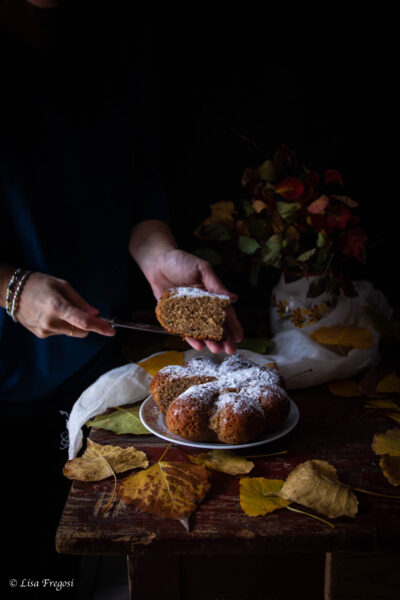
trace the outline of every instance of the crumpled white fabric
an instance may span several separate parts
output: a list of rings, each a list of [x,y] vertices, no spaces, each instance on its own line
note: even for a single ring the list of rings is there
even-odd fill
[[[331,326],[337,324],[356,324],[370,329],[375,343],[371,349],[365,350],[351,349],[347,356],[340,356],[316,343],[309,336],[316,329],[322,326],[321,322],[303,329],[292,328],[274,335],[275,348],[273,353],[264,355],[243,349],[238,350],[238,354],[261,366],[268,362],[275,362],[286,381],[288,389],[311,387],[336,379],[348,378],[354,376],[375,362],[377,357],[379,336],[373,329],[362,307],[367,304],[374,310],[387,317],[391,316],[392,311],[384,295],[368,282],[356,282],[356,288],[359,294],[357,298],[340,297],[335,308],[323,320],[323,326]],[[81,427],[90,419],[109,408],[142,401],[149,393],[150,375],[141,367],[133,362],[104,374],[82,393],[74,405],[67,423],[69,438],[69,459],[73,459],[82,447],[83,436]],[[225,353],[213,354],[207,348],[202,351],[192,349],[184,352],[185,360],[201,355],[211,356],[220,362],[226,357]]]
[[[133,362],[106,372],[84,391],[74,404],[67,422],[67,428],[69,436],[69,460],[73,459],[78,453],[82,446],[83,436],[82,427],[87,421],[95,416],[104,412],[109,408],[139,401],[145,398],[149,393],[149,384],[152,377],[141,367]]]

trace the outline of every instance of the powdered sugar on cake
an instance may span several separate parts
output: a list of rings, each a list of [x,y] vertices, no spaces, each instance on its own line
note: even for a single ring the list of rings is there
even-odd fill
[[[211,297],[215,297],[226,300],[230,301],[229,295],[218,294],[206,291],[202,289],[189,287],[177,287],[170,290],[171,295],[177,296],[188,297],[204,297],[206,296]]]

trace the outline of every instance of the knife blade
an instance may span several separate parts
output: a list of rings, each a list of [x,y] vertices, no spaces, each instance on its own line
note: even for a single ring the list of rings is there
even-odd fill
[[[114,318],[109,318],[99,317],[107,322],[114,328],[118,327],[123,328],[134,330],[167,335],[174,335],[180,337],[182,337],[178,334],[172,334],[162,327],[158,325],[153,325],[145,323],[120,321],[122,320]]]

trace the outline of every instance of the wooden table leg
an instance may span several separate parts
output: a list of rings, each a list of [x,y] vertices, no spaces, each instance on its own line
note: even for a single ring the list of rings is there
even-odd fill
[[[167,556],[155,557],[128,555],[127,560],[130,600],[153,600],[160,597],[164,600],[180,600],[181,596],[180,581],[180,558]]]
[[[336,552],[326,554],[325,581],[325,600],[400,600],[400,553],[380,552]]]

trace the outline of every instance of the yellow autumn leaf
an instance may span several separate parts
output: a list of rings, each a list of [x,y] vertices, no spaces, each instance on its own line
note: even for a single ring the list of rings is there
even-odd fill
[[[394,486],[400,485],[400,456],[390,456],[389,454],[385,454],[381,459],[379,463],[384,475],[389,482]]]
[[[230,201],[221,201],[211,205],[211,216],[204,221],[204,225],[208,225],[217,224],[222,225],[230,229],[234,226],[234,203]]]
[[[291,502],[276,495],[281,491],[284,480],[270,479],[259,477],[242,477],[240,480],[240,503],[243,510],[248,516],[258,516],[267,514],[281,508],[287,507]]]
[[[375,453],[379,455],[383,455],[388,454],[392,456],[400,456],[400,428],[397,427],[387,431],[384,433],[379,433],[375,434],[372,444],[372,448]]]
[[[362,396],[358,386],[357,382],[350,380],[336,380],[338,381],[333,381],[329,383],[328,387],[330,392],[334,395],[343,397],[347,397]]]
[[[136,468],[145,468],[149,465],[145,453],[132,447],[127,448],[111,445],[104,445],[98,444],[88,439],[87,444],[87,448],[83,455],[68,461],[63,469],[63,474],[68,478],[83,481],[99,481],[114,475],[114,473],[119,473]]]
[[[399,410],[399,409],[398,405],[392,400],[381,399],[377,400],[370,400],[365,404],[365,408],[382,409],[390,409]]]
[[[391,412],[387,413],[387,416],[392,419],[397,423],[400,424],[400,411],[396,411],[398,412]]]
[[[271,160],[267,160],[261,164],[257,169],[258,172],[261,178],[266,181],[271,181],[275,179],[275,170],[273,162]]]
[[[168,351],[161,354],[154,356],[142,361],[137,363],[142,367],[152,376],[153,376],[162,368],[166,366],[173,365],[183,365],[184,360],[184,356],[183,352],[173,351]]]
[[[146,469],[125,478],[120,484],[118,491],[118,495],[125,503],[130,504],[141,511],[155,515],[180,520],[188,529],[188,518],[204,497],[210,487],[209,473],[205,467],[188,463],[165,461],[159,461],[147,469]]]
[[[313,459],[297,465],[290,473],[280,492],[281,497],[303,505],[331,518],[342,516],[354,517],[357,513],[358,501],[355,495],[351,489],[339,481],[336,469],[326,461]]]
[[[389,393],[400,394],[400,377],[397,376],[395,372],[393,372],[387,376],[379,382],[376,388],[378,392],[383,393]]]
[[[213,450],[207,453],[202,453],[195,456],[191,455],[187,455],[193,463],[202,465],[231,475],[246,474],[252,470],[254,466],[253,462],[246,460],[246,458],[238,455],[233,452],[226,450]]]
[[[346,348],[368,349],[372,347],[374,342],[372,335],[369,329],[360,327],[355,325],[335,325],[330,327],[322,327],[315,330],[311,336],[313,340],[321,344],[341,347]]]

